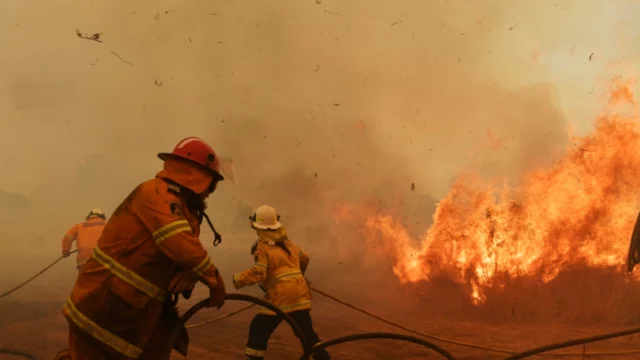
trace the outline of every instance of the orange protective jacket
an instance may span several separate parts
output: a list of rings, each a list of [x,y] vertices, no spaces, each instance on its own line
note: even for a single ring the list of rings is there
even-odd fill
[[[254,258],[254,264],[251,268],[234,275],[233,282],[236,289],[251,285],[258,284],[266,293],[265,300],[276,306],[286,313],[311,308],[311,292],[304,275],[310,261],[309,256],[298,246],[288,239],[286,228],[282,227],[275,231],[263,230],[257,230],[259,238],[252,246],[251,253]],[[261,308],[258,313],[275,315],[272,311]],[[283,246],[290,251],[283,250]]]
[[[217,270],[199,240],[200,222],[186,207],[180,188],[175,183],[185,184],[202,183],[210,182],[212,177],[179,161],[167,160],[163,171],[153,179],[140,184],[115,211],[105,227],[101,238],[90,259],[86,262],[64,307],[63,312],[73,330],[81,331],[96,339],[96,343],[119,358],[160,360],[169,358],[166,340],[178,317],[176,310],[167,294],[170,281],[181,268],[211,287],[216,284]],[[184,330],[182,341],[175,349],[186,356],[188,339]],[[201,190],[203,186],[192,186]]]
[[[76,241],[76,246],[78,250],[77,259],[76,257],[77,266],[81,266],[90,258],[93,251],[97,244],[106,223],[103,219],[97,217],[86,219],[85,222],[76,224],[69,229],[62,240],[62,252],[70,252],[73,242]]]

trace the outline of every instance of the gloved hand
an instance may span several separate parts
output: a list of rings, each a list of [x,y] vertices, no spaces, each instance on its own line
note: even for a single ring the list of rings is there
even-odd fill
[[[169,292],[173,294],[179,294],[183,292],[193,290],[197,281],[197,278],[194,279],[184,272],[179,272],[174,275],[169,285]]]
[[[242,286],[241,286],[236,282],[236,278],[238,274],[235,274],[232,279],[233,281],[234,288],[237,290],[238,289],[242,288]]]
[[[210,286],[209,291],[210,298],[209,302],[208,307],[217,307],[219,310],[223,306],[225,302],[226,290],[224,281],[219,272],[218,271],[216,278],[216,284]]]
[[[70,252],[66,250],[63,250],[62,253],[62,257],[65,258],[70,256]]]

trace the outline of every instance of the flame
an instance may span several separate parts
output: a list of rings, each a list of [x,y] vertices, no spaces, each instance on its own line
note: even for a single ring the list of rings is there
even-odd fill
[[[573,144],[561,159],[548,168],[533,169],[524,175],[516,188],[505,181],[498,183],[481,179],[473,174],[464,174],[459,177],[445,197],[438,203],[431,226],[421,239],[413,239],[399,219],[390,213],[377,210],[370,203],[364,206],[344,205],[335,216],[341,220],[360,212],[364,218],[365,237],[369,243],[395,259],[393,271],[401,282],[408,283],[431,280],[434,275],[444,275],[469,287],[469,293],[475,304],[485,301],[483,289],[503,277],[533,276],[545,283],[551,281],[564,269],[576,264],[614,269],[623,272],[630,237],[639,208],[638,200],[640,193],[640,133],[636,116],[628,117],[617,114],[598,116],[593,133],[582,137],[570,136]],[[609,101],[610,105],[625,103],[635,104],[630,82],[616,81]]]

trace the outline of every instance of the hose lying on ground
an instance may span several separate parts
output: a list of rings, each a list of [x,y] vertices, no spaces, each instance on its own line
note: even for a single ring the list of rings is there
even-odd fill
[[[296,335],[301,341],[303,348],[303,354],[300,360],[306,360],[317,351],[332,346],[353,341],[369,339],[391,339],[407,341],[424,346],[439,353],[449,360],[456,360],[453,355],[439,346],[415,337],[401,334],[385,333],[370,333],[356,334],[338,338],[316,344],[312,347],[305,345],[309,342],[303,337],[303,333],[293,319],[287,314],[275,306],[263,300],[244,294],[227,294],[225,300],[236,300],[252,302],[255,305],[260,305],[270,310],[283,317],[289,324]],[[207,306],[209,299],[207,298],[194,305],[182,316],[180,320],[173,328],[169,338],[168,344],[169,350],[173,348],[182,328],[186,322],[198,312]],[[201,323],[196,324],[192,327],[198,326],[237,314],[250,308],[252,306],[248,306],[227,314]]]
[[[66,257],[61,255],[60,257],[40,271],[27,280],[11,289],[0,294],[0,298],[3,298],[18,290],[26,285],[35,279],[48,270],[60,261]],[[0,349],[0,354],[5,354],[19,356],[29,359],[34,360],[38,360],[38,358],[30,354],[19,351],[6,349]],[[68,254],[72,254],[77,252],[77,250],[73,250]]]
[[[226,295],[225,300],[229,301],[230,300],[249,302],[263,307],[274,312],[285,320],[289,324],[293,331],[300,341],[302,346],[302,350],[306,352],[311,347],[300,328],[292,318],[277,307],[264,300],[249,295],[243,294],[232,293]],[[192,306],[180,319],[175,325],[169,337],[168,344],[168,349],[172,350],[179,335],[186,322],[198,312],[203,309],[206,308],[209,302],[209,297]],[[235,312],[239,313],[240,311]]]
[[[483,346],[475,344],[457,341],[444,338],[424,333],[404,326],[376,315],[368,311],[346,302],[313,287],[310,287],[313,291],[341,304],[387,324],[422,337],[456,345],[464,346],[469,348],[473,348],[507,354],[517,353],[515,351],[497,348]]]
[[[30,282],[38,277],[56,264],[60,261],[66,257],[64,256],[60,256],[59,258],[27,280],[13,288],[5,292],[0,295],[0,298],[3,298],[18,290]],[[75,250],[68,253],[71,254],[77,252],[77,250]]]
[[[316,344],[313,348],[305,352],[305,353],[299,360],[308,360],[311,355],[319,350],[328,348],[328,347],[354,341],[370,339],[384,339],[401,340],[414,343],[426,347],[435,351],[442,355],[449,360],[456,360],[452,354],[439,346],[419,338],[407,335],[391,333],[360,333],[336,338]]]
[[[371,313],[363,309],[332,296],[322,291],[312,287],[312,290],[330,299],[390,325],[417,335],[446,343],[484,350],[508,354],[512,355],[504,360],[519,359],[538,354],[544,356],[609,356],[639,354],[640,350],[634,350],[614,352],[584,352],[562,353],[545,353],[551,350],[599,341],[632,334],[640,332],[640,328],[631,329],[558,343],[548,345],[520,352],[509,350],[489,347],[447,339],[428,334],[412,329],[406,327]],[[258,304],[249,298],[260,301],[259,305],[263,306],[268,308],[270,304],[266,303],[263,304],[261,300],[246,295],[238,294],[229,294],[236,296],[248,296],[248,298],[236,299],[245,301],[254,302],[253,304],[227,314],[199,323],[186,326],[186,328],[191,328],[200,326],[236,315]],[[5,297],[21,288],[48,270],[65,257],[62,256],[21,284],[1,294],[0,298]],[[0,349],[0,354],[6,354],[20,356],[34,360],[38,360],[35,356],[15,350],[4,349]],[[191,314],[181,322],[183,324],[192,316],[206,305],[204,301],[195,305],[201,305],[199,309],[192,308],[195,312]],[[70,254],[77,252],[77,250],[73,250]],[[332,340],[337,341],[343,338],[341,338]],[[361,335],[350,335],[356,337]],[[292,326],[295,332],[296,327]],[[175,342],[176,338],[171,341]]]
[[[19,356],[29,359],[34,360],[39,360],[38,358],[30,354],[15,350],[4,349],[0,349],[0,354],[5,354]]]
[[[577,340],[549,345],[554,347],[549,349],[542,347],[529,350],[525,352],[519,352],[511,350],[487,347],[479,345],[452,340],[424,333],[404,326],[379,316],[342,300],[313,287],[310,287],[313,291],[326,297],[332,300],[392,326],[423,337],[455,345],[508,354],[515,356],[529,356],[535,354],[546,356],[612,356],[639,354],[640,350],[635,350],[612,352],[572,352],[544,353],[544,352],[566,347],[583,344]],[[203,325],[225,319],[249,309],[252,306],[249,306],[221,316],[195,324],[186,326],[188,328],[198,327]],[[593,342],[615,337],[623,336],[637,332],[635,328],[624,331],[581,339],[579,340],[591,339],[595,338],[596,340],[585,341],[584,343]],[[575,345],[573,341],[578,341]],[[529,352],[535,351],[534,354]],[[556,346],[562,344],[564,346]]]
[[[498,348],[488,347],[475,344],[462,342],[436,336],[418,331],[381,317],[326,293],[311,286],[312,290],[332,300],[392,326],[423,337],[443,342],[466,347],[513,355],[523,354],[516,351]],[[536,350],[536,354],[543,356],[610,356],[636,354],[640,353],[640,350],[635,350],[615,352],[581,352],[551,353],[547,354],[542,352],[575,345],[618,337],[634,333],[640,332],[640,329],[631,329],[612,333],[610,333],[572,341],[584,341],[571,345],[567,345],[555,347],[537,352],[538,348],[526,351],[532,351]],[[597,339],[595,340],[585,341],[585,339]],[[555,343],[548,346],[555,346]],[[508,357],[506,360],[512,358]]]
[[[640,328],[634,328],[621,331],[582,338],[546,345],[521,352],[510,356],[503,360],[515,360],[520,359],[534,355],[545,355],[544,352],[567,347],[605,340],[637,333],[640,333]],[[634,351],[611,353],[606,353],[607,355],[622,355],[638,353],[640,351],[636,350]],[[605,353],[591,353],[595,355],[601,355]],[[546,354],[549,355],[558,355],[556,354]],[[582,355],[577,353],[573,355]],[[589,353],[583,353],[586,355]]]

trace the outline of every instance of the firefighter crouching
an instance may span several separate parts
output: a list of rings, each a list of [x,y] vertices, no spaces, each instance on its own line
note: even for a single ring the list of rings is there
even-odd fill
[[[169,295],[182,293],[188,297],[196,282],[201,281],[210,288],[210,306],[222,307],[226,293],[223,279],[199,240],[200,226],[205,208],[205,200],[216,188],[218,182],[224,179],[220,172],[220,161],[213,149],[199,138],[187,138],[180,142],[170,154],[164,153],[158,155],[164,162],[164,169],[156,177],[137,186],[114,212],[106,226],[92,256],[85,264],[62,311],[69,324],[69,349],[73,360],[133,359],[166,360],[170,355],[166,345],[171,330],[179,317]],[[186,356],[188,337],[184,328],[174,349]]]
[[[97,244],[106,223],[106,216],[102,210],[98,209],[92,209],[83,223],[79,223],[72,226],[65,235],[62,241],[62,255],[68,258],[73,243],[75,240],[78,251],[76,259],[77,269],[80,270],[82,266],[90,258],[94,248]]]
[[[265,299],[292,317],[300,327],[307,340],[314,344],[321,341],[314,330],[310,314],[311,306],[311,291],[304,275],[310,261],[309,256],[288,238],[286,230],[279,221],[280,217],[274,208],[267,205],[258,207],[250,219],[252,228],[256,230],[259,237],[250,250],[254,260],[254,267],[234,275],[233,284],[236,289],[257,283],[266,293]],[[249,337],[245,350],[246,356],[250,359],[259,360],[264,358],[270,336],[283,319],[263,307],[250,323]],[[331,356],[324,349],[313,356],[318,360],[328,360]]]

